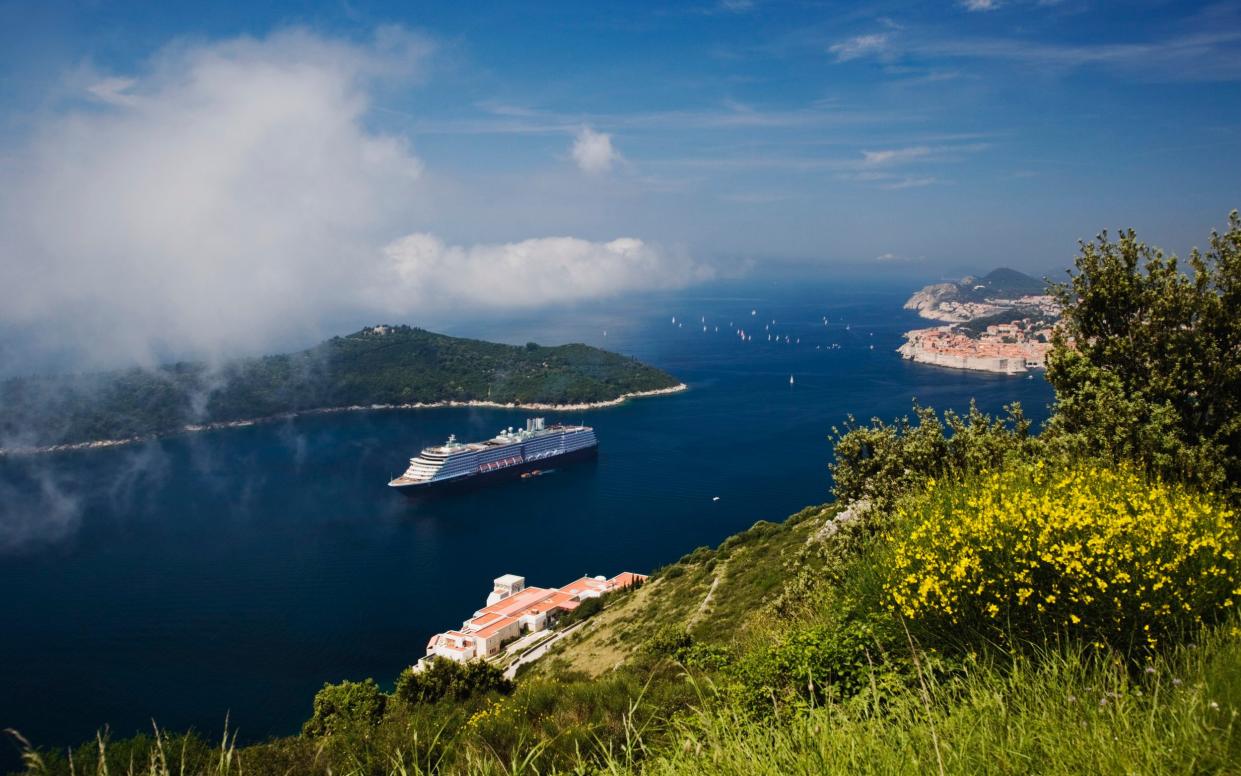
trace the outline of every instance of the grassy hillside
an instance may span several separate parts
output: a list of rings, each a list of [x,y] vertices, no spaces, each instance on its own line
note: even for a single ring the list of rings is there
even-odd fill
[[[807,508],[779,523],[760,521],[748,530],[728,538],[717,548],[701,547],[654,573],[647,585],[611,605],[531,667],[531,676],[551,677],[573,675],[598,676],[640,656],[654,635],[664,632],[686,633],[692,641],[724,646],[742,643],[769,622],[769,608],[786,584],[788,571],[807,548],[819,541],[816,536],[838,510],[830,504]]]
[[[835,588],[812,607],[796,607],[803,571],[831,581],[836,560],[848,556],[852,575],[874,558],[856,552],[858,537],[869,534],[860,521],[835,532],[828,526],[840,510],[814,506],[778,523],[761,522],[714,548],[701,548],[659,571],[650,583],[611,602],[576,635],[509,688],[411,701],[402,696],[402,681],[389,697],[373,685],[342,683],[348,695],[317,703],[306,734],[245,746],[192,734],[158,734],[82,745],[71,753],[31,749],[25,774],[130,774],[137,776],[276,774],[524,774],[547,773],[688,774],[884,773],[1027,774],[1231,773],[1241,754],[1241,631],[1234,617],[1200,632],[1191,643],[1153,656],[1133,670],[1121,653],[1069,644],[1022,651],[986,651],[950,657],[918,635],[871,633],[845,666],[829,671],[842,692],[806,692],[823,680],[822,651],[847,624],[848,599],[866,585]],[[786,660],[790,646],[807,657],[786,661],[783,677],[754,670],[775,655]]]
[[[215,370],[201,363],[179,363],[151,370],[133,369],[97,374],[16,378],[0,383],[0,439],[10,445],[46,445],[167,433],[188,425],[256,418],[309,409],[358,405],[481,400],[501,402],[566,404],[612,400],[626,393],[672,387],[678,382],[668,374],[626,357],[581,344],[546,347],[531,343],[523,347],[450,337],[407,326],[366,329],[299,352],[233,361]]]

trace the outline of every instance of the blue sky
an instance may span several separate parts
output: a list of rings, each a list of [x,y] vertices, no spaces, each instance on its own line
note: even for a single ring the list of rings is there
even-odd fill
[[[375,281],[352,304],[429,316],[444,298],[473,303],[505,295],[505,288],[466,292],[453,284],[454,267],[510,266],[523,278],[554,236],[580,241],[550,250],[563,274],[602,279],[563,284],[560,292],[590,298],[617,290],[684,284],[773,262],[795,261],[814,271],[903,273],[921,278],[1005,264],[1040,273],[1069,264],[1077,239],[1131,225],[1150,241],[1183,254],[1241,204],[1241,3],[1022,1],[836,3],[708,0],[701,3],[3,3],[0,15],[0,181],[77,214],[72,224],[111,208],[105,224],[139,224],[153,209],[141,196],[171,182],[144,173],[186,158],[262,161],[296,189],[274,188],[249,209],[279,214],[303,193],[344,178],[357,196],[343,203],[315,202],[340,229],[315,238],[346,262],[385,252],[419,301],[410,310],[376,298]],[[300,72],[313,72],[322,102],[271,121],[288,133],[290,150],[305,140],[295,117],[349,114],[349,120],[282,162],[267,143],[217,149],[228,129],[174,143],[158,161],[142,151],[211,117],[237,110],[242,124],[275,98],[234,105],[227,96],[185,97],[206,80],[233,78],[239,94],[268,65],[281,70],[274,94],[287,95]],[[161,248],[145,222],[123,241],[107,227],[92,241],[69,245],[51,216],[47,232],[0,244],[8,270],[32,286],[114,253],[130,288],[160,275],[161,262],[194,267],[206,257]],[[219,272],[263,264],[277,284],[282,273],[300,273],[339,288],[329,257],[301,266],[268,258],[272,253],[314,253],[222,212],[220,220],[192,219],[198,245],[228,232],[267,244],[261,257],[222,243],[215,253],[237,253]],[[417,183],[405,189],[369,167],[293,169],[305,159],[399,146],[394,164],[417,166]],[[175,222],[202,202],[178,202],[176,192],[201,190],[194,170],[176,170],[176,186],[158,195],[161,222]],[[35,327],[41,309],[90,295],[36,294],[8,324]],[[9,195],[9,223],[43,223],[44,215]],[[517,282],[514,292],[536,305],[549,290]],[[122,176],[110,161],[119,157],[142,174]],[[26,272],[31,255],[56,272]],[[203,192],[220,181],[206,164]],[[234,181],[219,196],[258,186]],[[352,201],[379,204],[350,215]]]

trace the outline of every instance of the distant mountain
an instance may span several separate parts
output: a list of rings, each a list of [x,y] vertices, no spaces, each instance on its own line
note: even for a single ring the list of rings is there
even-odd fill
[[[1047,283],[1009,268],[999,268],[980,278],[968,276],[957,282],[948,282],[929,285],[914,293],[904,305],[905,309],[915,310],[921,317],[953,323],[963,323],[982,316],[995,314],[1006,315],[1018,310],[1025,314],[1036,311],[1028,310],[1026,305],[1013,304],[1012,300],[1030,296],[1039,296],[1047,293]],[[977,309],[984,304],[987,309]]]
[[[1030,295],[1040,295],[1046,293],[1046,282],[1009,268],[998,268],[979,279],[965,278],[958,284],[961,288],[962,297],[968,301],[982,301],[986,299],[1010,299]]]
[[[377,326],[330,340],[300,352],[236,360],[215,369],[201,363],[178,363],[154,369],[131,369],[81,375],[13,378],[0,383],[0,448],[43,446],[128,438],[181,431],[187,426],[248,420],[322,408],[459,401],[535,404],[578,404],[614,400],[626,394],[669,388],[680,384],[671,375],[627,357],[581,344],[546,347],[533,343],[515,346],[452,337],[406,326]]]

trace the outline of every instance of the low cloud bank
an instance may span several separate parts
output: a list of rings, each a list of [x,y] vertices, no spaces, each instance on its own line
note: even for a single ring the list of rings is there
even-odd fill
[[[295,29],[207,44],[176,43],[159,52],[138,74],[72,74],[79,98],[32,119],[29,134],[0,152],[0,328],[24,333],[30,346],[71,353],[85,368],[135,361],[150,363],[166,352],[221,355],[322,333],[321,322],[375,313],[416,323],[461,302],[501,309],[683,284],[705,277],[706,271],[684,255],[633,239],[593,242],[567,237],[533,239],[501,245],[449,246],[430,234],[421,205],[437,195],[407,137],[379,132],[370,120],[378,92],[425,78],[433,42],[404,29],[384,28],[367,41],[342,41]],[[601,151],[597,134],[583,164],[596,170],[615,159],[609,141]]]
[[[605,242],[593,242],[570,237],[549,237],[495,245],[450,246],[431,234],[411,234],[390,244],[384,251],[391,262],[392,283],[385,285],[383,297],[389,309],[400,310],[411,293],[424,302],[454,303],[461,302],[488,307],[528,308],[571,299],[589,299],[659,286],[684,285],[709,278],[710,271],[683,254],[672,253],[630,237]]]

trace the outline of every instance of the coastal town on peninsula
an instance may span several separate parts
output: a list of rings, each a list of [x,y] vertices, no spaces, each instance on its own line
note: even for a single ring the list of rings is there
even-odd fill
[[[940,321],[942,325],[905,332],[906,342],[897,350],[902,356],[915,362],[953,368],[1009,374],[1020,374],[1045,367],[1054,327],[1059,318],[1060,308],[1055,298],[1046,294],[1042,282],[1013,270],[999,269],[981,278],[967,277],[959,281],[926,286],[911,297],[904,306],[926,319]]]

